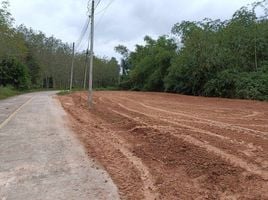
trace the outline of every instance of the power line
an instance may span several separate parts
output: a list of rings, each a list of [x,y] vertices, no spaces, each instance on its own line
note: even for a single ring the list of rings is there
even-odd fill
[[[111,0],[110,3],[107,4],[107,6],[95,14],[96,15],[97,15],[107,10],[112,4],[115,0]]]
[[[90,19],[91,18],[87,18],[87,19],[83,28],[81,31],[80,36],[77,41],[76,44],[76,51],[80,50],[81,44],[86,34],[89,27]],[[97,13],[98,14],[102,13],[102,14],[96,25],[96,27],[97,27],[104,16],[106,11],[107,11],[107,10],[112,4],[115,0],[111,0],[107,5],[107,6]],[[102,0],[99,0],[96,5],[95,8],[95,9],[100,5],[101,1]],[[92,8],[91,8],[88,6],[88,11],[89,13]],[[88,5],[91,5],[90,4],[90,0],[88,1]]]
[[[90,32],[88,39],[87,47],[86,52],[85,64],[84,75],[83,88],[86,89],[87,76],[88,62],[89,50],[90,42],[91,34]]]
[[[76,46],[76,50],[78,50],[80,46],[82,41],[83,41],[85,35],[88,29],[90,21],[88,17],[83,28],[78,39],[76,43],[77,45]]]
[[[90,15],[91,11],[92,7],[91,9],[91,4],[92,0],[88,0],[88,14]],[[99,5],[100,5],[101,1],[102,0],[99,0],[96,4],[94,11],[95,10],[96,10]]]
[[[99,5],[101,1],[102,0],[99,0],[95,7],[95,11]]]
[[[88,18],[87,19],[84,26],[82,30],[79,38],[76,43],[77,44],[76,47],[76,51],[80,50],[80,47],[83,40],[87,32],[89,25],[90,21],[90,17]],[[95,8],[96,9],[100,4],[101,0],[99,0],[96,5]],[[91,8],[89,7],[88,7],[88,11],[89,13]],[[88,5],[90,5],[90,0],[88,1]]]
[[[97,22],[95,26],[97,28],[103,18],[105,14],[105,12],[103,12],[103,13]]]
[[[101,16],[96,24],[96,26],[97,28],[103,18],[107,10],[112,4],[115,0],[111,0],[109,4],[107,4],[107,5],[103,10],[99,11],[96,15],[101,13],[102,12],[103,12]]]

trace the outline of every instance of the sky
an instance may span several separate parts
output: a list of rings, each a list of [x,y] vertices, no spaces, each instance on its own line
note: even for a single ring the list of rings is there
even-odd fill
[[[230,19],[235,11],[244,6],[256,1],[254,0],[102,0],[96,9],[95,30],[95,54],[102,57],[107,56],[107,57],[118,56],[113,48],[119,44],[127,46],[130,50],[134,49],[136,44],[142,44],[144,36],[148,35],[154,38],[164,34],[166,35],[170,34],[171,29],[174,24],[185,20],[198,21],[205,18],[218,19]],[[42,31],[48,36],[52,35],[64,42],[71,43],[77,41],[88,16],[88,0],[9,0],[11,5],[10,10],[15,20],[16,25],[23,24],[36,30]],[[81,50],[87,46],[86,43],[87,38],[85,37],[79,50]],[[111,5],[106,9],[107,5]]]

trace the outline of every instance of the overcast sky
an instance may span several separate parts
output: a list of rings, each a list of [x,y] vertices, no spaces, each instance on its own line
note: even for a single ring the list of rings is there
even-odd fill
[[[174,24],[183,20],[201,20],[205,18],[220,19],[229,19],[236,10],[243,6],[253,2],[256,0],[115,0],[106,11],[96,15],[95,53],[100,56],[115,56],[114,47],[119,44],[127,45],[132,50],[136,44],[142,42],[145,35],[156,37],[163,34],[169,34],[171,29]],[[16,20],[16,25],[23,24],[36,30],[40,30],[48,36],[54,35],[57,38],[69,43],[77,41],[81,31],[85,23],[87,15],[87,0],[10,0],[11,6],[11,11],[13,16]],[[111,0],[101,0],[100,4],[97,8],[96,13],[100,12],[108,5]]]

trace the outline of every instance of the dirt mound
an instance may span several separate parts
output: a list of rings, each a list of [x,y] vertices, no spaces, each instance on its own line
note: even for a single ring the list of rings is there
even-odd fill
[[[88,110],[86,93],[77,93],[67,96],[59,97],[63,106],[70,115],[74,130],[87,149],[90,157],[94,157],[110,174],[118,186],[123,199],[234,199],[268,199],[268,109],[268,104],[264,102],[219,99],[215,98],[205,98],[156,93],[114,92],[96,92],[94,98],[94,110]]]

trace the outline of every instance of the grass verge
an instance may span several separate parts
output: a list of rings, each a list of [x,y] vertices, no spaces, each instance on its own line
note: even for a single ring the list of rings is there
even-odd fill
[[[117,91],[120,89],[117,87],[106,87],[102,88],[94,88],[94,91]]]
[[[68,90],[63,90],[57,93],[57,95],[63,96],[66,95],[70,94],[74,92],[87,92],[87,90],[82,89],[78,88],[74,88],[72,91]],[[94,88],[94,91],[116,91],[120,90],[116,87],[107,87],[103,88]]]
[[[23,93],[23,92],[13,89],[15,88],[9,87],[0,87],[0,100],[3,99],[13,96],[18,95]]]
[[[69,90],[63,90],[59,92],[58,91],[57,95],[62,96],[67,95],[71,93]]]

